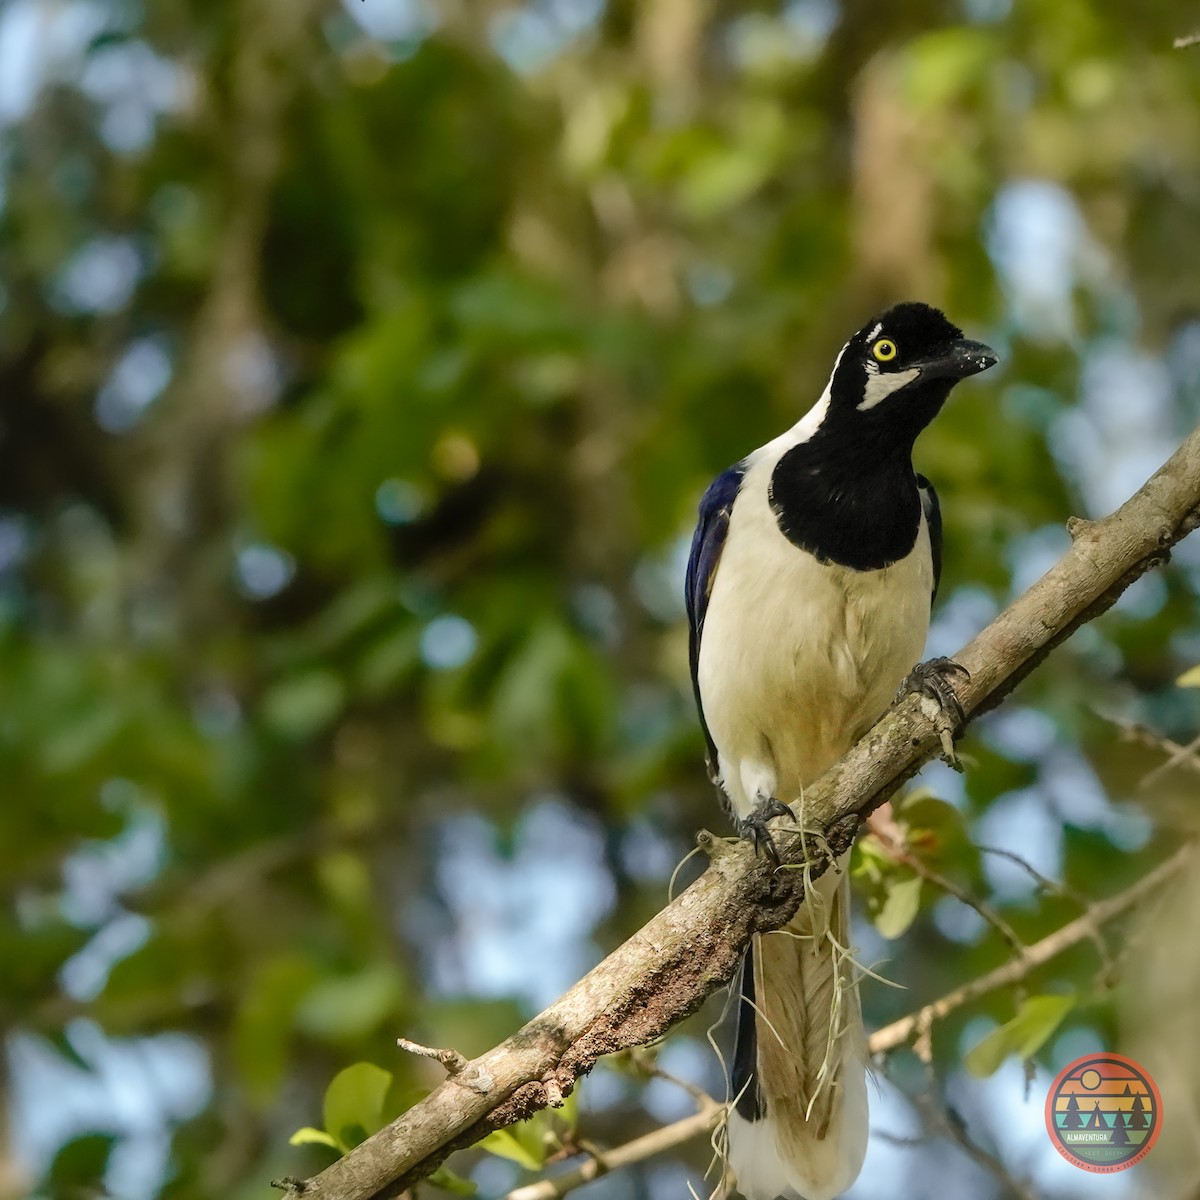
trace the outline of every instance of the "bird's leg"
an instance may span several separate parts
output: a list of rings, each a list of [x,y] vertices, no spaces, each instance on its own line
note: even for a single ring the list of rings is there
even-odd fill
[[[789,807],[773,796],[767,797],[758,796],[752,812],[744,818],[735,818],[735,827],[740,838],[752,840],[756,853],[763,853],[777,868],[780,864],[780,857],[772,835],[768,827],[768,822],[775,817],[786,817],[794,821],[794,815]]]
[[[961,735],[966,720],[964,710],[947,677],[957,674],[969,681],[970,675],[966,668],[946,657],[936,657],[916,665],[902,683],[897,695],[897,701],[913,693],[931,698],[938,706],[938,729],[941,740],[944,760],[957,769],[959,765],[953,742]]]

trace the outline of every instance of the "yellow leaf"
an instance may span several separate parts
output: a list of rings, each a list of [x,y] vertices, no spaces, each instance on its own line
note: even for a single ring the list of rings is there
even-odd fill
[[[883,906],[874,921],[879,934],[890,940],[897,938],[906,931],[919,912],[922,880],[916,875],[908,878],[898,879],[889,886]]]
[[[340,1151],[341,1149],[332,1137],[324,1131],[309,1127],[303,1127],[295,1132],[289,1139],[289,1144],[295,1146],[307,1144],[321,1144]]]
[[[544,1164],[544,1154],[537,1153],[535,1148],[524,1144],[508,1129],[500,1129],[492,1132],[479,1143],[482,1148],[493,1154],[511,1160],[532,1171],[539,1171]]]
[[[1075,1004],[1075,996],[1052,994],[1026,998],[1014,1018],[991,1032],[965,1055],[964,1064],[970,1073],[980,1078],[985,1078],[993,1074],[1009,1056],[1015,1055],[1024,1060],[1032,1057],[1052,1035]]]

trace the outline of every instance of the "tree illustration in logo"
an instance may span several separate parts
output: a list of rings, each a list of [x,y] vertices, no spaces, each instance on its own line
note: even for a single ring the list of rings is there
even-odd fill
[[[1124,1147],[1129,1145],[1130,1140],[1126,1130],[1124,1116],[1119,1110],[1115,1116],[1115,1120],[1111,1138],[1111,1145]]]
[[[1136,1130],[1144,1130],[1148,1128],[1149,1122],[1145,1113],[1145,1107],[1141,1095],[1135,1097],[1129,1119],[1129,1128]]]
[[[1075,1130],[1082,1128],[1083,1123],[1079,1115],[1079,1108],[1076,1096],[1072,1095],[1069,1098],[1066,1109],[1066,1113],[1061,1128]]]

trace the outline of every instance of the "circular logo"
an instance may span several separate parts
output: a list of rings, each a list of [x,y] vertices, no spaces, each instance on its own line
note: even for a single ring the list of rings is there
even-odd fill
[[[1137,1063],[1113,1052],[1083,1056],[1068,1065],[1054,1080],[1046,1100],[1045,1117],[1050,1139],[1061,1154],[1076,1167],[1092,1172],[1107,1173],[1125,1170],[1144,1158],[1155,1144],[1162,1127],[1162,1103],[1159,1091],[1151,1076]]]

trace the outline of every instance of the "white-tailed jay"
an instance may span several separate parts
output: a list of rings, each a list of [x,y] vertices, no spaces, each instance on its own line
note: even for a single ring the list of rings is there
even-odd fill
[[[862,327],[842,348],[822,397],[799,422],[719,476],[703,496],[686,579],[692,677],[712,774],[724,792],[739,832],[772,855],[775,849],[765,822],[785,810],[881,716],[922,655],[941,566],[941,522],[935,490],[911,465],[913,442],[941,409],[955,383],[995,364],[997,356],[924,303],[903,303]],[[867,1143],[866,1046],[853,963],[846,858],[814,882],[800,910],[784,930],[754,937],[742,967],[728,1134],[729,1163],[747,1200],[832,1200],[858,1177]]]

